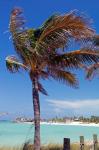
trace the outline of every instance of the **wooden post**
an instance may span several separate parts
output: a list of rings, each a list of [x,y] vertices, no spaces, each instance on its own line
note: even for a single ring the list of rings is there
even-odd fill
[[[68,138],[64,138],[63,149],[64,150],[70,150],[70,139]]]
[[[84,150],[84,136],[80,136],[80,150]]]
[[[95,133],[93,136],[93,146],[94,150],[98,150],[98,144],[97,135]]]

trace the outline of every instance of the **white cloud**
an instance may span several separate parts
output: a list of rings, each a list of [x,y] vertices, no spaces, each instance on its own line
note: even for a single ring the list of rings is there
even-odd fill
[[[98,114],[99,116],[99,99],[94,99],[90,100],[86,99],[87,100],[73,100],[75,101],[71,100],[47,100],[49,103],[53,108],[53,109],[57,109],[56,108],[61,111],[65,110],[63,111],[66,111],[67,110],[77,114],[92,114],[90,115],[94,114]]]
[[[47,100],[50,104],[60,108],[66,109],[67,108],[71,108],[75,109],[79,108],[92,107],[92,108],[95,107],[99,107],[99,100],[73,100],[75,101],[67,100],[62,101],[64,100]]]

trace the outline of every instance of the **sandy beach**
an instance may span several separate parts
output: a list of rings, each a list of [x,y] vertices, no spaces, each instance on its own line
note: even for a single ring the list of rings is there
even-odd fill
[[[78,122],[72,121],[74,122],[65,122],[67,123],[61,122],[62,123],[56,122],[40,122],[41,125],[45,124],[46,125],[69,125],[78,126],[76,125],[81,126],[88,126],[99,127],[99,124],[93,123],[88,123]],[[17,122],[20,123],[33,124],[32,122]]]
[[[41,122],[41,124],[45,124],[54,125],[69,125],[78,126],[76,125],[85,126],[90,126],[99,127],[99,124],[92,123],[88,123],[78,122],[74,122],[60,123],[55,123],[45,122]]]

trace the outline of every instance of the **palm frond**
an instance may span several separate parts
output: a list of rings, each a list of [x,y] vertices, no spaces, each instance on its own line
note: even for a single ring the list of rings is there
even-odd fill
[[[95,46],[99,46],[99,35],[95,35],[92,39]]]
[[[80,50],[76,50],[66,54],[69,59],[69,55],[71,58],[75,58],[74,59],[79,61],[79,62],[91,64],[89,63],[97,63],[99,60],[99,52],[94,50],[95,49],[88,48],[84,48]]]
[[[51,68],[48,68],[49,74],[51,77],[60,82],[65,83],[73,87],[77,88],[78,86],[78,81],[75,76],[75,74],[73,74],[70,72],[62,70],[57,69],[53,68],[55,69]]]
[[[43,24],[40,28],[43,32],[44,31],[52,21],[55,21],[53,20],[59,16],[59,14],[54,14],[48,18]]]
[[[43,28],[43,31],[39,39],[38,40],[37,45],[39,45],[43,47],[51,49],[51,50],[59,48],[65,48],[63,47],[68,46],[68,43],[72,37],[73,38],[76,40],[87,40],[88,37],[92,37],[94,35],[94,31],[90,28],[89,21],[88,19],[87,19],[83,16],[76,14],[75,11],[73,11],[69,13],[64,15],[57,15],[53,17],[51,17],[50,21],[47,21],[46,25],[45,23],[45,28]]]
[[[92,79],[95,75],[99,75],[99,63],[98,63],[91,65],[89,68],[88,66],[86,78],[88,79]]]
[[[22,9],[18,8],[16,8],[12,10],[10,20],[10,31],[12,34],[13,43],[16,51],[18,55],[21,59],[21,61],[25,64],[29,66],[32,66],[33,69],[34,64],[33,66],[33,62],[36,63],[37,54],[36,56],[34,51],[33,50],[33,49],[35,46],[35,40],[33,35],[35,30],[31,29],[27,30],[25,29],[24,24],[25,22],[23,16],[22,18],[22,13],[23,13]],[[32,42],[31,40],[32,37]]]
[[[24,29],[24,25],[25,21],[23,17],[22,18],[22,14],[23,12],[21,8],[14,8],[11,13],[10,20],[10,26],[9,24],[10,28],[10,31],[13,35],[17,32],[23,31]]]
[[[84,64],[89,65],[87,64],[97,63],[99,60],[99,52],[94,50],[86,49],[80,49],[82,50],[78,50],[72,51],[68,53],[62,54],[55,56],[54,55],[51,59],[51,62],[49,62],[56,66],[58,65],[62,67],[73,68],[80,68],[80,64]]]
[[[6,64],[7,68],[11,73],[15,73],[15,72],[19,71],[20,68],[22,68],[26,70],[30,68],[26,68],[28,67],[26,66],[20,62],[19,61],[15,56],[9,56],[7,57],[6,58]]]
[[[41,70],[40,71],[40,78],[45,80],[46,79],[50,78],[49,77],[48,71],[47,73],[45,70]],[[41,69],[43,68],[41,67],[46,68],[43,66],[41,64],[40,69]]]
[[[38,82],[38,90],[43,94],[47,96],[48,96],[48,94],[46,90],[45,90],[40,82]]]

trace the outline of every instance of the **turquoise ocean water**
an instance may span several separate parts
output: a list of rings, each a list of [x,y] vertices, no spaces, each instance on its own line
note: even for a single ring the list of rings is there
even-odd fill
[[[85,140],[92,140],[92,135],[96,133],[99,137],[99,127],[87,127],[82,126],[62,125],[41,125],[41,136],[42,144],[55,143],[63,143],[63,139],[64,137],[68,137],[71,138],[71,142],[77,142],[79,141],[79,137],[80,135],[84,135],[85,136]],[[34,126],[32,125],[20,123],[21,124],[9,122],[0,122],[0,145],[6,145],[13,146],[20,145],[29,140],[33,141],[34,130]]]

